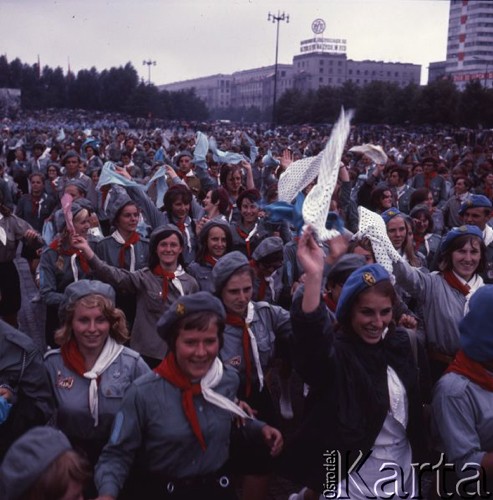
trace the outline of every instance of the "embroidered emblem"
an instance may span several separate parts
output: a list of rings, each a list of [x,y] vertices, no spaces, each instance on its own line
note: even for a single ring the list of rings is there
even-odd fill
[[[64,267],[64,260],[63,256],[60,255],[57,259],[55,265],[56,269],[60,270],[58,271],[63,271]]]
[[[368,286],[372,286],[375,285],[376,281],[376,280],[372,273],[370,272],[365,272],[363,275],[363,280]]]
[[[176,305],[176,313],[181,316],[183,316],[185,313],[185,308],[184,304],[180,303]]]
[[[74,382],[74,377],[68,376],[70,377],[63,377],[59,369],[57,372],[57,377],[56,386],[61,388],[70,390],[73,386]]]
[[[467,226],[465,225],[461,225],[463,226],[458,227],[458,230],[461,232],[467,232],[468,230]]]
[[[241,356],[238,355],[230,359],[227,363],[232,366],[235,367],[239,367],[241,363]]]

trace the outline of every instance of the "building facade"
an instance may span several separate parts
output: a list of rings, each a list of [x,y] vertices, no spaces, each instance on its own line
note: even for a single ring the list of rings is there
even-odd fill
[[[347,58],[346,53],[347,43],[346,39],[331,39],[323,37],[323,33],[314,31],[315,37],[300,42],[300,53],[294,56],[292,64],[278,64],[277,73],[277,88],[276,97],[279,98],[287,89],[298,89],[304,92],[326,86],[339,87],[349,81],[359,86],[363,86],[375,81],[394,83],[402,87],[412,84],[420,85],[421,65],[375,61],[355,61]],[[228,108],[247,108],[254,107],[263,111],[272,106],[274,99],[274,83],[275,65],[235,72],[230,75],[215,75],[158,86],[160,90],[174,91],[195,88],[196,95],[204,100],[209,109],[214,110]]]
[[[493,84],[493,2],[489,0],[450,0],[446,69],[446,74],[451,77],[460,90],[464,89],[468,82],[472,80],[478,80],[486,87],[491,88]]]

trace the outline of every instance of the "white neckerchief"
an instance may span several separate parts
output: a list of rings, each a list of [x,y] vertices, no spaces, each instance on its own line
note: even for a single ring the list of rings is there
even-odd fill
[[[250,339],[250,342],[255,363],[258,378],[259,378],[260,391],[262,391],[264,383],[264,378],[263,371],[261,366],[258,348],[257,342],[255,337],[250,327],[254,314],[254,306],[252,302],[249,302],[247,310],[247,315],[245,321]]]
[[[493,230],[487,223],[483,232],[483,237],[485,246],[489,246],[490,243],[493,242]]]
[[[274,273],[269,276],[267,276],[264,278],[268,285],[271,293],[272,302],[273,301],[275,300],[275,283],[274,274],[276,273]]]
[[[472,278],[468,281],[465,280],[452,270],[452,271],[455,276],[461,283],[470,287],[470,291],[466,297],[466,302],[464,308],[464,315],[469,311],[469,302],[472,296],[480,287],[484,285],[484,281],[479,275],[475,273]]]
[[[130,248],[130,266],[129,271],[134,273],[135,269],[135,260],[136,262],[135,253],[135,249],[133,244],[131,244],[129,248]],[[125,245],[125,241],[121,234],[120,234],[118,230],[115,230],[111,235],[112,238],[118,243],[122,245]]]
[[[106,213],[108,208],[108,207],[111,197],[112,199],[111,193],[112,195],[111,190],[107,193],[107,195],[103,205],[103,209]]]
[[[389,366],[387,366],[387,377],[389,396],[389,411],[394,418],[406,429],[408,421],[408,402],[407,393],[402,382],[395,371]]]
[[[77,282],[79,279],[79,275],[78,268],[76,262],[76,261],[78,254],[74,254],[70,256],[70,263],[74,278],[74,282]]]
[[[181,296],[183,296],[184,292],[182,284],[178,277],[183,275],[185,272],[182,267],[181,265],[178,265],[176,270],[174,272],[175,276],[176,277],[171,280],[171,282],[178,290]]]
[[[257,230],[258,222],[256,222],[253,228],[249,233],[246,239],[245,238],[245,242],[249,242],[251,238],[255,234]]]
[[[7,235],[5,229],[2,227],[0,227],[0,242],[5,246],[6,246],[7,240]],[[3,218],[4,220],[4,217],[0,212],[0,222]]]
[[[90,379],[89,394],[89,406],[91,414],[94,420],[94,427],[98,426],[99,415],[98,414],[98,384],[97,379],[114,361],[120,354],[124,348],[121,344],[118,344],[113,338],[108,337],[103,349],[91,370],[84,373],[85,378]]]
[[[239,416],[242,418],[252,418],[236,404],[232,401],[224,396],[212,390],[212,389],[218,385],[222,378],[224,368],[222,362],[216,357],[210,368],[204,377],[203,377],[200,382],[203,398],[210,403],[229,412]]]

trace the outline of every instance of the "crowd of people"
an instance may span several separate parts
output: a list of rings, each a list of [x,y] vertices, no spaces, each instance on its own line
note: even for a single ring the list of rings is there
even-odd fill
[[[319,179],[308,178],[289,202],[278,199],[280,186],[301,163],[322,157],[331,126],[275,128],[218,123],[132,124],[110,116],[71,116],[49,113],[2,123],[0,154],[0,499],[108,499],[162,498],[267,499],[272,476],[286,477],[294,485],[288,499],[411,497],[484,494],[493,478],[493,373],[493,346],[490,309],[493,305],[493,135],[488,131],[411,129],[353,126],[339,163],[326,227],[339,229],[336,237],[320,242],[316,228],[303,223],[302,206]],[[36,342],[20,329],[21,279],[15,262],[25,258],[39,293],[34,299],[47,308],[43,342]],[[436,471],[450,463],[447,482],[436,481]],[[329,475],[326,456],[338,456],[334,467]],[[416,464],[436,464],[424,473],[416,472]],[[295,429],[283,437],[286,422],[294,419]],[[388,479],[388,463],[398,472]]]

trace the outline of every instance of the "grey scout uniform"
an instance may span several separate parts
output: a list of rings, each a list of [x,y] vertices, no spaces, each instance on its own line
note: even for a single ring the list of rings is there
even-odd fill
[[[115,240],[112,236],[108,236],[98,242],[95,248],[95,253],[100,259],[113,266],[119,267],[119,253],[122,245]],[[149,239],[142,238],[134,245],[135,259],[135,270],[141,269],[147,265],[149,254]],[[125,269],[130,269],[130,249],[126,249],[125,254]]]
[[[0,320],[0,384],[5,384],[11,387],[14,393],[13,405],[8,418],[0,427],[0,461],[10,444],[30,428],[39,425],[44,425],[54,412],[54,401],[45,367],[43,366],[42,357],[29,337]]]
[[[51,385],[58,405],[57,418],[57,427],[63,431],[72,442],[91,442],[101,449],[108,440],[113,419],[119,409],[125,393],[132,382],[140,376],[150,372],[149,368],[138,353],[125,347],[118,357],[100,376],[98,386],[98,399],[99,421],[98,426],[94,427],[94,420],[91,415],[89,405],[89,392],[90,380],[79,375],[64,364],[60,349],[51,350],[45,356],[45,365],[48,372]]]
[[[260,302],[252,302],[254,307],[254,314],[250,327],[256,339],[259,353],[260,362],[264,373],[275,354],[275,345],[277,340],[288,341],[292,338],[292,329],[289,312],[279,306],[272,305],[262,301]],[[244,360],[242,338],[243,332],[242,328],[226,324],[224,334],[224,344],[220,352],[220,356],[225,365],[233,366],[240,373],[241,385],[243,388],[245,384],[245,364]],[[252,388],[259,389],[258,379],[253,356],[251,352],[250,357],[252,364]]]
[[[179,291],[170,281],[168,295],[165,303],[162,299],[162,286],[163,278],[153,274],[148,267],[132,272],[111,266],[102,261],[95,255],[89,262],[97,278],[112,285],[118,292],[137,293],[137,311],[131,334],[130,347],[141,354],[156,359],[163,359],[167,351],[166,343],[156,332],[156,323],[163,313],[180,295]],[[184,295],[190,294],[199,290],[197,283],[190,275],[185,273],[178,277],[183,287]]]
[[[164,479],[177,479],[210,474],[219,470],[228,459],[230,434],[232,419],[230,413],[206,401],[201,394],[193,397],[194,404],[201,429],[207,446],[206,450],[202,450],[182,409],[182,395],[179,389],[155,373],[151,373],[140,378],[132,384],[125,396],[122,406],[115,419],[110,440],[102,453],[95,472],[95,482],[100,495],[106,494],[116,497],[121,489],[137,454],[137,466],[147,472],[161,475]],[[213,389],[216,392],[234,401],[238,388],[238,377],[234,370],[225,367],[223,377],[219,384]],[[248,421],[248,430],[253,434],[259,432],[264,423],[259,421]]]

